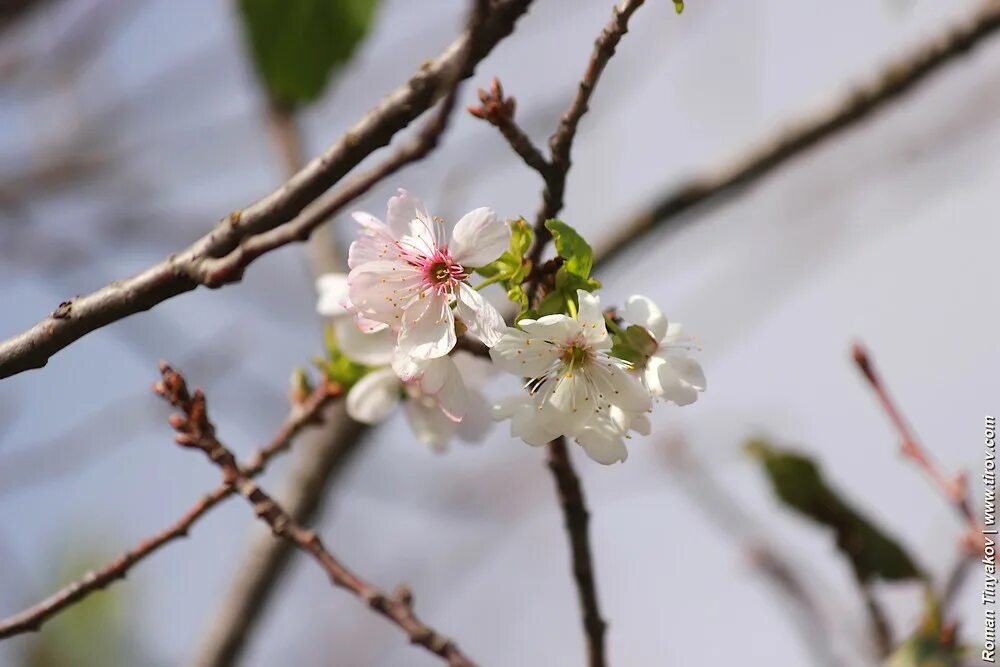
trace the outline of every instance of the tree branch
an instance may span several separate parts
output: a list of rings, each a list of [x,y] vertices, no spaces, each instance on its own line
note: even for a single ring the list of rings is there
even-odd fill
[[[515,22],[532,0],[496,0],[474,37],[469,30],[436,59],[428,62],[403,86],[387,96],[340,139],[277,190],[244,209],[231,213],[191,246],[136,275],[108,285],[92,293],[65,301],[48,317],[27,331],[0,344],[0,378],[45,365],[51,356],[88,333],[203,285],[213,288],[239,281],[245,268],[257,257],[288,243],[305,239],[320,223],[372,186],[377,179],[424,155],[427,136],[412,143],[382,166],[355,180],[340,193],[308,211],[303,211],[372,152],[387,144],[401,130],[448,92],[447,84],[457,74],[464,79],[501,39],[512,33]]]
[[[91,594],[125,577],[131,568],[170,542],[186,536],[193,525],[206,513],[233,493],[234,489],[228,485],[222,484],[198,501],[170,526],[147,538],[105,565],[88,573],[27,610],[0,621],[0,639],[40,629],[45,621]],[[287,450],[298,434],[308,426],[317,424],[322,411],[342,392],[339,386],[324,383],[313,391],[306,400],[293,406],[290,414],[269,443],[255,452],[241,472],[247,478],[260,474],[275,455]]]
[[[606,664],[605,651],[605,638],[606,624],[600,612],[588,535],[589,516],[579,478],[574,470],[564,437],[549,443],[549,467],[554,477],[567,531],[570,539],[574,577],[576,582],[587,641],[588,663],[591,667],[602,667]]]
[[[887,65],[873,79],[860,84],[828,106],[790,124],[784,129],[756,146],[715,168],[681,183],[647,208],[624,223],[614,225],[613,233],[595,245],[595,265],[612,261],[643,240],[648,233],[677,223],[678,216],[700,204],[726,194],[734,194],[765,176],[786,162],[873,115],[929,79],[931,75],[960,56],[964,55],[1000,28],[1000,2],[985,0],[972,15]]]
[[[190,394],[183,377],[165,363],[160,365],[163,381],[155,386],[157,393],[183,412],[171,415],[170,424],[177,431],[176,442],[181,446],[200,450],[221,469],[224,484],[236,490],[248,500],[258,517],[269,525],[275,535],[288,541],[313,558],[327,574],[334,585],[348,590],[374,610],[401,628],[409,636],[410,641],[445,659],[449,665],[457,667],[474,667],[474,663],[460,651],[455,642],[427,625],[417,617],[412,608],[412,597],[407,589],[401,588],[391,595],[382,591],[346,567],[328,551],[316,533],[303,527],[246,475],[231,452],[216,438],[214,426],[208,417],[205,396],[199,389]]]

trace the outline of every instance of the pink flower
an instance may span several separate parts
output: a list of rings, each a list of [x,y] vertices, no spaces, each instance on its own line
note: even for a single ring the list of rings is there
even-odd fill
[[[466,282],[472,269],[490,263],[508,248],[510,229],[490,208],[478,208],[464,215],[457,223],[449,241],[442,222],[431,218],[418,199],[402,190],[389,200],[386,223],[364,212],[354,216],[361,226],[360,236],[350,247],[348,283],[350,302],[368,320],[383,323],[398,332],[397,353],[418,359],[430,359],[445,356],[456,344],[455,317],[461,320],[470,333],[492,348],[506,326],[498,311]]]

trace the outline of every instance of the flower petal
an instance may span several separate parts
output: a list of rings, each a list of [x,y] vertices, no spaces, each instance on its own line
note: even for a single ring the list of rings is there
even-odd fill
[[[627,322],[640,325],[648,329],[657,341],[662,341],[667,334],[668,324],[667,320],[653,301],[643,295],[632,295],[626,301],[622,316]]]
[[[388,364],[392,361],[395,338],[388,329],[382,329],[372,333],[366,333],[358,328],[353,318],[338,318],[332,323],[337,343],[341,351],[349,358],[357,362],[372,366],[380,366]]]
[[[350,245],[348,255],[348,266],[352,269],[366,262],[397,258],[399,254],[399,249],[395,242],[396,237],[387,225],[370,214],[363,212],[356,212],[352,215],[360,227],[358,238]]]
[[[386,222],[394,237],[398,239],[404,236],[412,234],[411,223],[416,220],[430,220],[430,216],[419,199],[403,189],[399,189],[397,195],[388,200]]]
[[[365,263],[351,270],[348,279],[350,302],[370,318],[395,326],[399,326],[402,318],[402,311],[419,292],[422,276],[418,270],[403,262],[381,260]]]
[[[598,421],[584,429],[577,435],[576,440],[591,459],[604,465],[610,465],[619,461],[624,462],[629,454],[624,442],[624,438],[622,433],[614,427],[610,420],[605,418]]]
[[[477,291],[464,282],[459,284],[459,289],[456,307],[457,314],[468,329],[470,333],[480,340],[488,347],[495,347],[507,325],[498,310]]]
[[[402,326],[397,343],[399,352],[420,359],[429,359],[445,356],[455,345],[457,340],[455,330],[453,313],[445,297],[431,292],[414,301],[403,313]]]
[[[562,314],[545,315],[537,320],[529,319],[523,319],[518,322],[518,326],[532,337],[554,342],[561,342],[570,340],[582,332],[580,322]]]
[[[608,358],[596,358],[588,368],[589,374],[598,390],[604,395],[605,400],[627,412],[644,412],[651,409],[651,397],[649,392],[640,382],[637,378],[629,374]]]
[[[454,260],[464,267],[480,267],[490,263],[502,254],[509,247],[511,232],[506,222],[499,220],[492,209],[483,207],[476,209],[464,215],[456,224],[449,247]]]
[[[367,374],[352,387],[348,393],[346,400],[346,409],[349,415],[357,421],[368,424],[374,424],[386,418],[398,403],[401,397],[401,385],[391,368],[382,368]]]
[[[674,354],[668,354],[666,357],[667,362],[682,381],[700,391],[704,391],[707,387],[707,380],[699,363],[691,357]]]
[[[540,377],[548,371],[558,359],[558,349],[542,340],[533,338],[524,332],[513,328],[507,328],[495,346],[490,349],[490,356],[494,363],[503,371],[523,377]]]
[[[581,326],[585,340],[595,349],[601,350],[610,349],[612,345],[610,337],[607,332],[605,319],[601,310],[598,297],[591,293],[581,290],[577,290],[578,307],[577,320]]]
[[[457,425],[457,436],[465,442],[476,443],[482,441],[488,434],[492,426],[492,421],[490,417],[490,406],[483,394],[474,390],[469,390],[466,395],[467,404],[464,419]]]
[[[438,452],[444,451],[455,432],[457,424],[449,419],[434,403],[431,399],[426,398],[422,399],[410,399],[404,402],[404,411],[408,421],[418,440],[427,446]]]
[[[449,356],[428,360],[424,363],[424,370],[420,382],[420,388],[424,393],[433,396],[441,410],[452,420],[456,422],[462,421],[466,412],[466,387],[455,363]]]
[[[319,314],[326,317],[338,317],[348,314],[348,275],[341,273],[327,273],[319,276],[315,284],[318,297],[316,309]]]
[[[698,399],[698,391],[680,378],[669,360],[657,367],[657,375],[661,388],[661,396],[666,400],[673,402],[679,406],[690,405]]]

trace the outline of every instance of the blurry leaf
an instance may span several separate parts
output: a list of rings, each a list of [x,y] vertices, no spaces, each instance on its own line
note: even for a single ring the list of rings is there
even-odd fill
[[[50,621],[36,637],[25,655],[24,667],[105,667],[109,665],[135,664],[132,643],[135,632],[128,624],[130,617],[126,610],[122,596],[124,588],[115,587],[87,597]],[[75,542],[65,552],[69,556],[59,567],[53,583],[60,585],[107,559]]]
[[[683,0],[674,0],[675,10],[677,14],[681,14],[684,11],[685,5]]]
[[[824,481],[816,464],[808,458],[795,452],[781,450],[766,442],[758,440],[748,443],[745,450],[762,462],[777,496],[782,502],[806,516],[832,529],[835,533],[837,546],[848,559],[859,581],[866,582],[876,575],[888,581],[922,578],[921,572],[898,543],[847,504]]]
[[[257,73],[271,97],[278,102],[291,105],[312,102],[321,95],[334,68],[347,62],[364,38],[371,25],[377,0],[239,0],[240,13]]]
[[[918,629],[897,648],[884,663],[884,667],[958,667],[965,652],[956,642],[955,626],[943,624],[939,607],[933,599],[929,597],[925,612]]]
[[[347,390],[371,370],[369,367],[352,360],[340,350],[333,327],[327,324],[324,329],[325,357],[314,359],[315,366],[330,380],[337,383]]]
[[[582,279],[588,279],[593,265],[593,253],[589,244],[571,227],[560,220],[553,219],[545,221],[545,227],[551,232],[557,252],[564,260],[563,268],[567,273]]]

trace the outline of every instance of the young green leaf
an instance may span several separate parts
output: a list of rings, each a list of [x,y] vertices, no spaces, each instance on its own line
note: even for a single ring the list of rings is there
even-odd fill
[[[333,327],[328,325],[324,329],[325,356],[314,360],[315,365],[328,379],[337,383],[346,390],[352,386],[372,369],[367,366],[353,361],[340,350]]]
[[[559,219],[552,219],[545,222],[545,226],[552,235],[555,246],[559,256],[565,260],[562,268],[568,273],[582,279],[588,279],[593,265],[593,253],[589,244],[571,227]]]
[[[817,465],[809,458],[793,451],[782,450],[764,441],[756,440],[746,444],[746,451],[762,463],[776,495],[788,507],[833,530],[838,548],[848,559],[859,582],[866,582],[876,576],[886,580],[901,580],[923,578],[921,572],[899,543],[845,502],[824,480]]]
[[[334,69],[349,60],[369,30],[378,0],[239,0],[239,9],[250,52],[259,77],[272,99],[282,104],[293,105],[312,102],[322,94]]]

